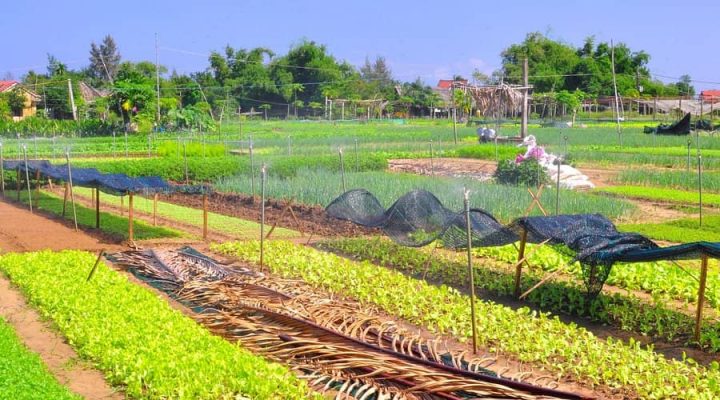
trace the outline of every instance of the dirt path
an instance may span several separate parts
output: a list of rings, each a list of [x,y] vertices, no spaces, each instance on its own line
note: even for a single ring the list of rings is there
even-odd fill
[[[88,399],[124,399],[123,395],[115,390],[105,381],[102,373],[80,360],[76,352],[66,342],[63,337],[42,320],[39,314],[27,304],[22,294],[12,286],[6,278],[0,275],[0,314],[14,329],[25,346],[39,355],[52,374],[64,385],[74,392]],[[41,250],[45,249],[60,250],[69,248],[96,251],[103,248],[112,249],[119,247],[112,243],[106,243],[81,231],[77,232],[61,223],[37,214],[31,214],[28,210],[0,200],[0,252],[12,251],[17,252]]]
[[[91,236],[81,231],[78,232],[59,221],[40,214],[31,214],[28,209],[18,204],[12,204],[5,201],[0,201],[0,252],[11,252],[35,251],[47,249],[53,250],[74,249],[93,251],[114,247],[118,244]]]
[[[16,289],[12,287],[8,280],[0,275],[0,315],[14,328],[16,333],[24,344],[29,350],[38,354],[50,371],[60,383],[66,386],[72,391],[88,399],[121,399],[125,398],[123,394],[115,390],[105,381],[102,373],[80,359],[76,352],[65,341],[62,337],[51,328],[49,324],[43,322],[39,314],[27,304],[22,294]]]

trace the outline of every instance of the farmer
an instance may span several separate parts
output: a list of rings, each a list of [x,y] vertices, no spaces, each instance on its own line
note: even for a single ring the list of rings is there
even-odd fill
[[[479,142],[481,143],[485,143],[494,139],[495,137],[495,130],[491,129],[489,129],[486,127],[479,127],[477,130],[477,134]]]

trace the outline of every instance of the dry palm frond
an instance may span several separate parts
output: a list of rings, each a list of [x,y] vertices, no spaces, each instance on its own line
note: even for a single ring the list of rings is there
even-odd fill
[[[464,352],[451,351],[444,342],[408,332],[388,318],[381,318],[376,310],[353,301],[327,298],[326,294],[315,291],[298,281],[234,272],[229,268],[218,265],[208,258],[185,252],[124,252],[114,256],[117,261],[159,284],[180,301],[205,310],[195,318],[218,335],[241,342],[244,346],[273,360],[286,363],[303,374],[316,390],[337,392],[337,397],[417,399],[502,398],[538,398],[538,394],[555,395],[552,391],[496,377],[484,368],[496,362],[491,356],[467,359]]]

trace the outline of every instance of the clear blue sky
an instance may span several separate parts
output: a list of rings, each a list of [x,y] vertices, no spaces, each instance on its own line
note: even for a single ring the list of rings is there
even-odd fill
[[[475,67],[487,73],[499,67],[501,50],[523,39],[528,32],[540,31],[552,38],[579,46],[586,36],[595,35],[598,40],[624,42],[634,49],[643,49],[651,55],[650,66],[652,73],[672,77],[690,74],[695,81],[696,89],[720,88],[720,0],[592,1],[455,1],[451,2],[416,0],[315,1],[197,0],[174,1],[134,0],[116,1],[4,1],[0,31],[0,79],[10,73],[17,79],[30,69],[45,71],[48,52],[75,69],[87,65],[89,46],[92,41],[100,42],[107,33],[115,38],[123,58],[134,61],[155,59],[154,34],[159,34],[161,64],[181,72],[193,72],[207,68],[207,52],[221,49],[227,44],[241,48],[264,46],[282,54],[303,37],[324,44],[334,56],[359,66],[366,57],[384,56],[389,62],[396,79],[409,80],[419,77],[428,83],[457,74],[468,76]]]

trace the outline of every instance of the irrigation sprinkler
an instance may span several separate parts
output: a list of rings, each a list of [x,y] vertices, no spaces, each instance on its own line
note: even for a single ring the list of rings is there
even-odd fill
[[[187,142],[183,141],[183,149],[184,167],[185,183],[189,185],[189,176],[188,169],[187,154],[186,143]]]
[[[560,187],[560,179],[561,165],[561,161],[559,158],[555,161],[558,163],[557,175],[556,180],[556,207],[555,214],[559,216],[559,207]]]
[[[68,177],[69,191],[70,193],[73,212],[73,216],[75,231],[78,231],[77,217],[76,206],[74,197],[74,193],[72,179],[72,171],[70,161],[70,154],[67,148],[65,153],[66,159]]]
[[[38,151],[37,136],[35,136],[33,137],[34,151],[34,155],[35,159],[38,159]]]
[[[341,172],[342,183],[343,193],[347,192],[346,191],[346,183],[345,170],[344,165],[343,152],[342,148],[339,148],[339,156]]]
[[[180,147],[181,149],[180,140],[180,136],[177,136],[176,139],[176,157],[179,158],[180,158]]]
[[[267,169],[265,164],[263,163],[261,170],[261,202],[260,241],[260,268],[262,272],[264,265],[264,242],[265,210],[265,201],[266,181]]]
[[[472,264],[472,234],[469,199],[469,191],[464,187],[464,201],[466,226],[467,240],[467,259],[469,279],[470,300],[471,312],[472,337],[473,349],[473,354],[477,354],[476,316],[475,313],[475,301],[474,278],[474,272]]]
[[[4,166],[3,149],[3,144],[4,143],[0,142],[0,189],[3,196],[5,195],[4,170]]]
[[[125,158],[128,158],[128,136],[127,129],[124,134],[125,138]]]
[[[116,133],[113,129],[112,136],[112,150],[113,158],[117,157],[116,156]],[[54,146],[54,141],[53,143]],[[53,139],[54,140],[54,136]]]
[[[355,172],[359,172],[359,157],[358,144],[358,140],[356,137],[354,140],[355,164]],[[344,109],[344,102],[343,104],[343,111]]]
[[[23,154],[25,169],[25,175],[27,187],[28,194],[29,208],[31,213],[33,213],[32,201],[30,184],[28,167],[27,148],[27,147],[24,143],[22,147],[23,149]],[[18,191],[19,193],[19,189],[18,187]]]
[[[147,138],[148,140],[148,158],[151,158],[152,154],[152,138],[151,134],[148,134]]]
[[[433,142],[431,138],[429,143],[430,151],[430,165],[431,175],[434,176],[434,157]]]
[[[699,226],[702,227],[703,219],[703,213],[702,190],[702,156],[698,154],[698,184],[699,206]]]
[[[567,135],[566,134],[563,138],[564,144],[564,153],[565,157],[567,157],[568,151],[568,139],[569,139]]]
[[[287,155],[290,156],[292,155],[291,141],[291,137],[289,136],[287,136]]]

